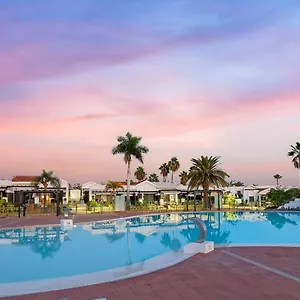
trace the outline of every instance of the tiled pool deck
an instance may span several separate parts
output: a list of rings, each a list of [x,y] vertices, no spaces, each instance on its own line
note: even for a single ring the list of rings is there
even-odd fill
[[[108,300],[147,300],[154,299],[177,300],[283,300],[300,300],[300,248],[260,247],[246,247],[244,248],[220,248],[207,255],[197,255],[174,266],[149,274],[116,282],[37,294],[3,298],[2,299],[30,299],[57,300],[70,299],[82,300],[106,298]],[[26,226],[58,223],[58,219],[54,217],[29,217],[19,221],[13,218],[0,219],[0,228],[7,227]],[[128,212],[124,214],[118,214],[86,216],[75,216],[75,222],[83,222],[124,216],[128,216]],[[132,215],[137,213],[129,213]]]

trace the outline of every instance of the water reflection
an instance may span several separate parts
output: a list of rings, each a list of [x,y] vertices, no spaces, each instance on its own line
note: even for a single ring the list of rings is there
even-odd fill
[[[42,259],[49,258],[53,258],[54,254],[58,252],[61,246],[62,242],[69,241],[68,232],[62,231],[60,227],[35,227],[31,228],[25,228],[8,230],[4,230],[0,231],[0,244],[10,244],[16,246],[30,246],[33,252],[41,255]]]
[[[278,213],[274,213],[276,212],[270,214],[266,214],[266,219],[274,226],[279,229],[283,228],[286,224],[289,224],[295,226],[297,225],[297,222],[292,220],[286,216],[288,216],[288,214]]]
[[[182,248],[186,243],[197,241],[199,234],[199,230],[193,222],[185,220],[189,218],[196,217],[202,218],[207,227],[207,233],[206,240],[213,241],[217,244],[223,244],[230,243],[230,235],[233,240],[237,240],[236,233],[240,234],[241,230],[251,230],[250,225],[244,225],[253,222],[263,222],[277,229],[281,229],[287,225],[295,227],[300,225],[300,215],[296,213],[236,212],[208,212],[206,213],[173,213],[122,220],[102,222],[95,222],[78,226],[73,235],[73,240],[80,243],[79,238],[76,241],[77,231],[85,231],[92,235],[101,235],[109,244],[118,243],[128,252],[126,261],[129,265],[132,261],[132,248],[140,250],[137,245],[145,247],[151,247],[156,248],[159,244],[164,250],[169,249],[173,251],[177,251]],[[62,243],[69,240],[69,233],[63,230],[59,227],[34,227],[28,228],[5,230],[0,230],[0,245],[29,246],[32,251],[40,255],[42,259],[54,257],[57,252],[61,249]],[[280,243],[280,233],[278,233],[278,239]],[[263,234],[261,239],[263,243]]]

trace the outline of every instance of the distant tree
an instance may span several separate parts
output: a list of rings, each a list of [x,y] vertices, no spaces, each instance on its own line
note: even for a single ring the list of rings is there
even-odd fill
[[[272,206],[277,207],[278,207],[285,204],[291,200],[289,197],[289,195],[285,190],[280,188],[276,188],[275,190],[273,187],[267,195],[267,199],[272,203]]]
[[[240,182],[242,181],[237,181],[234,180],[230,181],[229,186],[234,186],[239,187],[244,186],[244,183]]]
[[[127,132],[125,136],[120,136],[117,138],[118,144],[117,146],[113,147],[112,152],[113,155],[120,154],[124,155],[124,161],[126,165],[127,163],[127,171],[126,180],[127,184],[126,195],[126,206],[129,211],[130,207],[130,170],[131,166],[132,158],[135,158],[143,164],[143,155],[149,152],[149,149],[145,146],[141,145],[140,143],[142,139],[141,137],[134,136],[129,132]]]
[[[277,174],[276,173],[273,177],[276,179],[276,184],[278,187],[279,184],[279,180],[283,177],[281,175]]]
[[[160,173],[163,177],[163,182],[166,182],[167,177],[170,171],[169,165],[166,163],[164,163],[159,167]]]
[[[183,185],[186,185],[188,181],[188,173],[186,171],[182,171],[179,175],[180,179],[180,183]]]
[[[197,189],[201,186],[203,187],[204,197],[204,203],[206,209],[208,207],[209,193],[209,187],[214,186],[218,187],[227,185],[226,178],[230,177],[226,172],[219,168],[220,160],[219,156],[210,157],[206,156],[202,156],[197,159],[194,158],[191,160],[193,164],[189,172],[189,182],[188,189]]]
[[[115,204],[116,192],[122,190],[124,190],[123,186],[120,182],[112,181],[108,181],[105,187],[105,191],[111,191],[113,198],[113,202],[115,206]]]
[[[137,180],[140,181],[144,180],[146,176],[146,174],[143,167],[141,166],[137,167],[137,168],[134,174]]]
[[[291,201],[297,198],[300,198],[300,189],[298,188],[292,188],[287,190],[286,191],[287,197],[289,201]]]
[[[172,157],[168,163],[170,171],[171,171],[171,183],[174,183],[174,173],[180,168],[180,164],[177,157]]]
[[[55,176],[53,171],[48,171],[42,170],[42,174],[36,177],[33,181],[33,184],[37,189],[41,184],[45,192],[44,199],[46,198],[45,195],[47,194],[49,186],[50,185],[58,191],[59,191],[61,187],[61,183],[60,179],[56,176]],[[59,197],[56,197],[56,206],[57,206],[56,211],[57,217],[60,213],[60,208]],[[45,201],[44,204],[45,206]]]
[[[148,180],[151,182],[159,182],[159,178],[157,174],[153,173],[149,175]]]

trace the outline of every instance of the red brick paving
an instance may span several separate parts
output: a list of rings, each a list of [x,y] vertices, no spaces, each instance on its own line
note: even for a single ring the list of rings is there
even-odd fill
[[[300,300],[300,287],[299,283],[243,261],[228,255],[221,249],[217,249],[208,255],[197,255],[177,265],[150,274],[115,282],[38,294],[3,298],[4,299],[19,300],[32,299],[55,300],[67,298],[69,300],[85,300],[105,297],[109,300],[211,300],[290,300]],[[294,269],[300,270],[300,248],[280,248],[256,247],[254,248],[231,248],[226,250],[267,265],[272,263],[274,268],[274,262],[268,258],[276,255],[276,269],[289,273]],[[286,256],[290,257],[286,261]]]
[[[36,294],[2,298],[14,300],[57,300],[61,299],[76,300],[85,300],[103,298],[111,300],[211,300],[300,300],[300,284],[295,281],[271,272],[226,254],[223,250],[230,251],[243,257],[250,259],[294,276],[300,277],[300,248],[250,247],[248,248],[235,248],[217,249],[208,255],[197,255],[175,266],[145,275],[120,281],[77,288]],[[19,219],[15,218],[8,218],[0,219],[0,228],[52,224],[59,224],[59,218],[52,216],[33,216]],[[136,212],[114,213],[99,215],[75,215],[75,222],[83,222],[109,219],[139,214]]]

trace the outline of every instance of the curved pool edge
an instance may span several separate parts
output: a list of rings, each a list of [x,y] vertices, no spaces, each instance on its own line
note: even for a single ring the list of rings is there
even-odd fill
[[[93,285],[121,280],[148,274],[154,272],[173,266],[199,253],[195,247],[195,252],[191,251],[191,247],[186,247],[195,243],[187,243],[179,252],[168,252],[158,256],[148,259],[144,261],[126,266],[103,271],[66,277],[32,281],[9,283],[0,284],[0,298],[14,296],[47,292]]]

